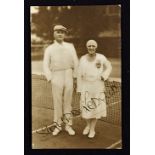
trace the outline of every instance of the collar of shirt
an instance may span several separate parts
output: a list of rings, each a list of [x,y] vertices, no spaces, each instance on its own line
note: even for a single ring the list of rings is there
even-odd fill
[[[64,40],[61,44],[59,43],[55,40],[54,39],[54,44],[61,46],[64,46]]]

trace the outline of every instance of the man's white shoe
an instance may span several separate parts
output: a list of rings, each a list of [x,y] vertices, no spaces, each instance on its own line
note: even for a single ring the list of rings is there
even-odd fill
[[[63,128],[58,127],[60,128],[56,127],[52,133],[54,137],[55,136],[58,135],[62,129]]]
[[[83,131],[83,135],[87,135],[89,133],[90,127],[88,126],[87,125]]]
[[[90,131],[88,137],[90,138],[94,138],[95,136],[95,131]]]
[[[67,125],[65,128],[65,129],[68,133],[70,135],[75,135],[75,131],[71,128],[73,127]]]

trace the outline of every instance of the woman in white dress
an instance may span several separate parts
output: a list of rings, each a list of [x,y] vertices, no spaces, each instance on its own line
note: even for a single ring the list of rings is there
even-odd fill
[[[102,117],[106,117],[107,113],[106,112],[106,103],[105,96],[104,91],[105,93],[105,88],[104,81],[107,80],[111,72],[112,68],[111,64],[104,55],[97,53],[96,52],[97,46],[97,42],[94,40],[88,40],[86,44],[87,49],[89,53],[85,55],[80,58],[78,73],[77,84],[77,91],[80,96],[80,106],[82,118],[84,118],[85,119],[87,124],[86,125],[85,129],[83,131],[83,135],[88,135],[89,138],[93,138],[95,135],[95,127],[98,119]]]

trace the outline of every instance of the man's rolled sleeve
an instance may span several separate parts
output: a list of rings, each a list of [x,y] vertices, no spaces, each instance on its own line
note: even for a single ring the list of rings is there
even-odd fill
[[[78,66],[78,62],[79,62],[76,51],[73,44],[72,43],[72,47],[73,61],[74,64],[72,65],[74,66],[73,71],[73,77],[76,78],[77,78]]]
[[[46,77],[48,81],[50,81],[52,77],[52,73],[50,69],[50,57],[49,48],[46,48],[45,53],[44,51],[43,65],[43,70],[44,74]]]

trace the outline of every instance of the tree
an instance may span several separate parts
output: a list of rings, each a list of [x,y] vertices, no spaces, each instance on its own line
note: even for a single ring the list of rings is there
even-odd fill
[[[112,16],[107,15],[107,7],[112,8],[112,6],[108,6],[104,5],[105,6],[43,6],[39,7],[39,10],[38,14],[33,15],[32,22],[36,25],[36,29],[35,33],[37,33],[37,35],[42,37],[46,39],[51,39],[52,35],[52,30],[51,32],[52,27],[56,24],[61,24],[69,28],[69,35],[71,35],[75,37],[88,38],[92,38],[92,37],[96,38],[99,34],[100,32],[108,30],[117,29],[117,25],[119,21],[120,20],[118,15]],[[117,12],[117,7],[115,7]]]

